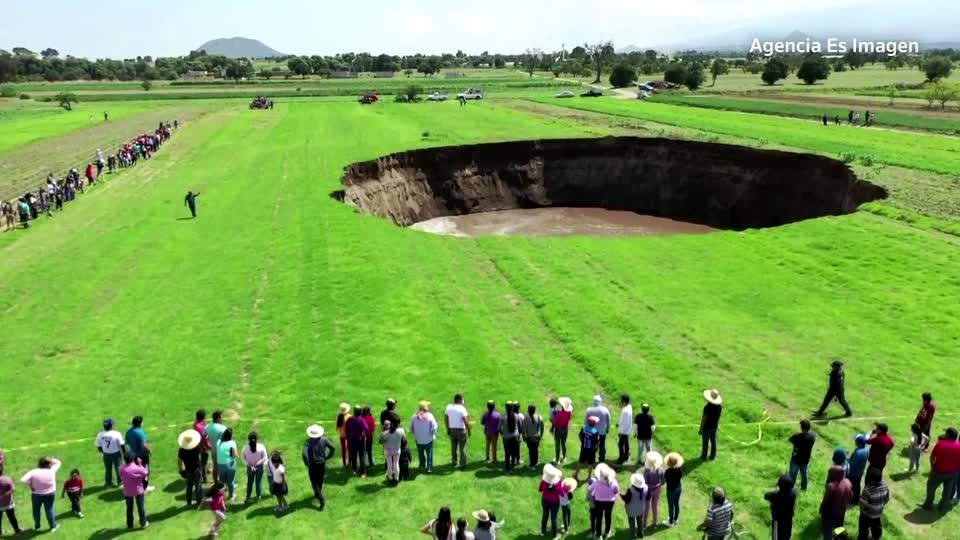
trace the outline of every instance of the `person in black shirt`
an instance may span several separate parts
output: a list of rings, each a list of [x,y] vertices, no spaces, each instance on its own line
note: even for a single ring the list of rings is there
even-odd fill
[[[792,480],[794,486],[799,472],[801,476],[801,490],[806,491],[808,486],[808,469],[813,447],[815,443],[815,436],[811,431],[811,423],[807,420],[802,420],[800,423],[801,432],[795,434],[790,437],[789,441],[793,446],[793,450],[790,465],[790,477]]]
[[[193,218],[196,218],[196,199],[201,193],[194,193],[189,190],[185,197],[184,201],[186,206],[188,206]]]
[[[652,440],[656,425],[654,417],[649,413],[650,409],[650,404],[644,403],[641,407],[641,412],[635,416],[634,422],[636,429],[636,437],[638,441],[638,466],[642,466],[645,462],[645,454],[653,450]]]
[[[853,415],[851,408],[845,398],[845,375],[843,369],[843,362],[836,360],[831,363],[832,368],[829,377],[829,385],[828,390],[820,407],[814,415],[820,417],[824,416],[825,410],[834,398],[845,409],[845,416],[849,417]]]
[[[772,531],[774,540],[789,540],[792,536],[792,528],[797,494],[794,488],[794,480],[788,475],[782,475],[778,482],[778,489],[765,494],[764,498],[770,503],[772,519]]]
[[[179,447],[178,458],[179,473],[186,483],[186,502],[188,506],[199,506],[203,499],[201,461],[201,445],[202,437],[200,433],[193,429],[189,429],[180,434],[178,438]]]
[[[391,398],[387,398],[385,405],[386,408],[380,413],[380,423],[381,427],[389,420],[393,426],[401,426],[401,420],[396,410],[396,401]]]
[[[701,460],[708,460],[708,445],[710,448],[709,460],[713,460],[716,458],[717,446],[717,432],[720,418],[722,411],[722,399],[717,389],[705,390],[703,394],[707,402],[704,407],[699,432],[702,438],[702,445]]]
[[[326,463],[335,455],[335,446],[324,435],[324,427],[314,424],[307,429],[308,438],[305,443],[302,455],[303,461],[308,470],[308,474],[315,496],[319,502],[319,507],[322,511],[325,506],[325,499],[322,491],[324,486]]]

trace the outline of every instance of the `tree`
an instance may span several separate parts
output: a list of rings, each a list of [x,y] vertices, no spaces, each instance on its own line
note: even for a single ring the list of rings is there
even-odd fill
[[[265,69],[261,69],[257,74],[258,77],[263,78],[269,81],[272,76],[273,76],[273,72],[271,70]]]
[[[542,51],[539,49],[527,49],[524,53],[522,60],[522,64],[525,72],[527,72],[532,77],[543,55]]]
[[[672,84],[683,85],[686,77],[686,67],[682,64],[678,62],[674,62],[669,64],[664,71],[664,80]]]
[[[866,63],[866,57],[862,53],[855,51],[850,50],[842,58],[843,62],[847,64],[852,70],[856,70],[862,68]]]
[[[10,82],[16,79],[17,75],[17,62],[15,58],[6,51],[0,51],[0,83]]]
[[[960,97],[960,90],[956,87],[942,80],[938,80],[928,88],[926,97],[931,105],[934,100],[941,104],[941,109],[945,109],[948,102],[956,100]]]
[[[774,85],[777,81],[787,78],[789,71],[789,66],[780,58],[776,57],[768,60],[764,66],[761,78],[767,85]]]
[[[225,71],[225,77],[238,82],[243,79],[248,78],[253,75],[253,66],[245,59],[240,60],[232,60],[228,62]]]
[[[812,85],[818,81],[827,79],[831,71],[830,63],[820,55],[809,55],[803,62],[797,72],[797,76],[808,85]]]
[[[889,104],[892,108],[894,106],[896,98],[900,95],[896,86],[890,86],[887,92],[887,95],[889,99]]]
[[[895,56],[888,59],[884,64],[887,70],[891,71],[895,71],[903,67],[904,67],[904,61],[899,57]]]
[[[14,47],[12,50],[13,54],[19,56],[35,57],[37,53],[35,53],[29,49],[22,47]]]
[[[636,71],[632,66],[622,63],[615,66],[612,70],[609,80],[611,85],[615,88],[624,88],[632,85],[636,79]]]
[[[559,77],[563,71],[563,66],[562,64],[557,62],[558,63],[553,63],[550,68],[551,73],[556,77],[554,78],[559,78]]]
[[[952,74],[953,64],[949,58],[942,56],[934,56],[926,60],[922,66],[928,81],[937,81],[944,78],[948,78]]]
[[[706,79],[703,67],[699,62],[694,62],[686,68],[683,84],[693,92],[702,86]]]
[[[6,84],[1,86],[0,87],[0,97],[5,98],[12,98],[17,97],[18,91],[16,87],[10,84]]]
[[[58,57],[60,53],[56,49],[48,48],[41,51],[40,55],[43,59]]]
[[[410,103],[414,102],[419,101],[419,97],[423,92],[423,87],[418,84],[410,84],[403,88],[398,96],[404,98],[404,99],[399,100]]]
[[[596,71],[596,76],[593,84],[600,83],[603,69],[612,62],[616,55],[612,41],[606,41],[593,44],[584,44],[583,48],[587,56],[593,64]]]
[[[288,69],[293,73],[301,76],[304,80],[311,70],[309,63],[302,57],[296,57],[288,61]]]
[[[60,104],[60,106],[69,111],[72,110],[72,103],[76,103],[80,101],[74,93],[70,92],[61,92],[55,96],[54,100]]]
[[[725,75],[729,73],[729,66],[726,60],[720,58],[716,58],[711,65],[712,86],[715,86],[717,77],[721,75]]]
[[[141,85],[143,89],[143,90],[148,92],[152,89],[153,85],[152,81],[148,79],[146,79],[142,81]]]
[[[411,69],[405,69],[403,72],[406,77],[408,78],[412,77],[410,76],[415,72]]]

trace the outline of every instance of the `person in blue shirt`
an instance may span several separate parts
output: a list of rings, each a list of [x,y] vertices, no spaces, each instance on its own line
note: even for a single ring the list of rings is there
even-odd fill
[[[142,427],[143,421],[142,416],[134,416],[131,422],[131,426],[127,431],[124,438],[128,450],[145,468],[149,469],[149,465],[151,450],[147,442],[147,436]],[[149,486],[149,478],[145,478],[143,481],[145,491],[153,491],[153,486]]]
[[[866,445],[867,438],[866,434],[858,434],[855,439],[856,448],[851,454],[848,461],[848,471],[847,475],[852,485],[852,498],[853,504],[858,504],[860,496],[863,477],[867,467],[869,454],[869,450]]]

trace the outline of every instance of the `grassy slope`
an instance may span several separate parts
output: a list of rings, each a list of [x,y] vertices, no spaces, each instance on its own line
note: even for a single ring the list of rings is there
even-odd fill
[[[0,236],[0,321],[8,337],[3,367],[7,388],[27,388],[42,380],[47,390],[9,395],[0,416],[9,468],[20,473],[42,452],[59,454],[97,486],[100,464],[88,441],[43,449],[38,444],[92,437],[101,416],[144,414],[156,449],[158,492],[148,498],[155,537],[200,536],[210,516],[179,510],[179,485],[174,474],[174,436],[197,406],[224,407],[240,433],[256,426],[269,447],[286,450],[296,511],[276,521],[267,503],[243,512],[233,506],[225,532],[232,538],[292,537],[351,538],[407,537],[444,502],[459,515],[484,506],[507,518],[506,538],[532,538],[538,509],[534,477],[508,478],[485,466],[450,474],[445,444],[438,444],[439,474],[390,490],[376,480],[348,480],[335,466],[327,493],[332,502],[324,514],[309,509],[309,489],[296,455],[307,422],[332,419],[338,401],[379,403],[387,394],[398,398],[406,414],[418,399],[430,399],[440,408],[454,391],[464,391],[474,413],[486,398],[542,403],[556,392],[573,396],[579,409],[598,391],[612,396],[624,391],[655,406],[660,447],[693,456],[700,445],[694,428],[668,426],[696,422],[703,387],[720,386],[727,398],[720,462],[701,465],[692,460],[685,491],[683,527],[656,536],[691,539],[711,485],[727,486],[738,505],[738,521],[761,537],[767,512],[759,496],[786,464],[791,425],[768,425],[758,446],[740,446],[756,438],[756,428],[738,423],[757,420],[765,408],[780,422],[799,418],[819,401],[827,358],[838,354],[848,360],[851,401],[859,414],[888,416],[901,442],[921,390],[934,391],[945,415],[957,409],[950,382],[937,374],[951,367],[959,329],[955,300],[960,282],[950,277],[960,259],[954,241],[868,214],[806,222],[775,230],[678,238],[464,240],[429,236],[356,214],[328,198],[344,163],[414,146],[542,136],[600,135],[607,129],[539,119],[486,104],[360,107],[353,104],[292,104],[270,113],[222,112],[192,124],[150,164],[125,174],[33,231]],[[862,420],[821,425],[810,494],[801,498],[797,521],[800,538],[815,538],[815,508],[831,449],[870,425]],[[65,518],[64,534],[109,537],[124,521],[115,494],[91,493],[84,522]],[[911,538],[920,530],[902,519],[923,491],[921,479],[895,482],[887,529],[890,538]],[[188,187],[202,191],[199,221],[183,221],[182,194]],[[946,538],[960,523],[953,514],[924,529],[927,538]],[[574,520],[576,531],[586,527],[585,505],[578,497]],[[65,289],[43,286],[81,275]],[[475,459],[483,450],[476,436],[469,447]]]
[[[652,100],[658,103],[754,113],[817,119],[826,114],[832,124],[835,115],[840,117],[845,124],[849,107],[845,106],[786,103],[778,101],[771,101],[730,97],[714,97],[659,94]],[[949,116],[941,118],[885,110],[878,114],[876,122],[878,126],[884,126],[944,132],[950,132],[955,135],[960,133],[960,119]]]
[[[859,156],[872,155],[874,159],[889,164],[947,174],[960,174],[960,157],[956,150],[960,141],[953,137],[873,129],[854,130],[821,125],[810,121],[745,113],[707,110],[631,100],[593,99],[558,100],[547,98],[536,98],[537,102],[582,110],[646,120],[669,125],[687,126],[713,133],[743,137],[837,156],[844,152],[851,152]]]
[[[57,136],[103,122],[103,112],[108,111],[112,120],[119,120],[158,106],[160,104],[142,103],[76,104],[73,111],[67,111],[54,104],[34,104],[30,106],[0,109],[0,152],[39,140]]]

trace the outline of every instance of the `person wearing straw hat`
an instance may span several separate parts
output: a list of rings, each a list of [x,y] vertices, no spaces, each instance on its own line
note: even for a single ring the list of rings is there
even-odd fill
[[[477,526],[473,530],[474,540],[496,540],[497,536],[497,530],[501,528],[504,524],[502,521],[498,521],[493,514],[482,509],[471,513],[477,522]]]
[[[348,467],[348,461],[349,451],[348,440],[346,432],[346,424],[351,415],[350,412],[350,405],[344,402],[339,404],[336,422],[336,427],[340,443],[341,457],[341,462],[344,467]]]
[[[321,425],[313,424],[307,428],[306,433],[308,437],[305,443],[302,457],[304,465],[306,466],[315,497],[319,502],[319,506],[322,511],[325,506],[325,499],[323,495],[323,488],[325,477],[326,462],[335,455],[335,445],[324,436],[325,430]]]
[[[645,466],[642,472],[648,491],[648,503],[644,509],[643,516],[643,528],[647,528],[649,514],[653,514],[653,526],[657,525],[659,517],[659,502],[665,477],[665,472],[663,468],[663,458],[658,452],[652,451],[647,453],[646,458]]]
[[[113,487],[113,477],[115,472],[117,477],[117,482],[119,485],[119,468],[122,460],[124,445],[124,440],[122,434],[118,431],[114,429],[114,420],[111,418],[106,418],[103,423],[103,430],[97,436],[95,440],[95,444],[98,451],[102,456],[105,472],[105,485],[108,489]]]
[[[555,461],[558,465],[566,462],[567,450],[566,444],[567,442],[570,422],[572,418],[573,410],[572,400],[568,397],[560,397],[559,399],[551,400],[550,404],[551,408],[550,418],[551,422],[551,432],[554,438],[555,444]]]
[[[709,459],[713,461],[716,457],[717,447],[717,432],[722,411],[722,397],[717,389],[704,390],[703,395],[706,401],[703,411],[699,430],[702,440],[702,445],[701,460],[704,461],[708,459],[708,445],[710,450]]]
[[[558,532],[558,515],[560,507],[560,501],[564,494],[564,488],[561,483],[562,477],[562,471],[548,462],[544,467],[541,481],[538,488],[541,495],[542,516],[541,517],[541,535],[545,536],[547,533],[547,522],[549,517],[551,524],[551,535],[557,538]]]
[[[611,424],[611,416],[608,408],[603,403],[602,395],[595,395],[593,399],[592,406],[587,408],[585,412],[585,423],[587,418],[594,417],[598,418],[598,422],[596,426],[599,437],[598,447],[598,462],[604,462],[606,457],[606,437]]]
[[[576,479],[571,478],[567,478],[562,481],[564,493],[560,500],[561,520],[561,530],[563,534],[567,534],[570,529],[573,494],[579,485]]]
[[[594,533],[598,539],[612,537],[612,513],[614,505],[620,493],[615,471],[605,463],[599,463],[594,472],[596,480],[587,488],[594,501],[597,514]]]
[[[834,360],[831,364],[831,370],[829,374],[829,384],[827,392],[820,407],[814,414],[815,417],[823,417],[826,409],[834,399],[839,403],[844,410],[846,417],[851,417],[853,413],[845,397],[845,376],[843,368],[843,362],[839,360]]]
[[[668,511],[668,520],[662,523],[669,527],[674,527],[678,522],[680,510],[680,500],[682,492],[682,485],[683,467],[684,461],[682,456],[676,452],[671,452],[665,457],[666,468],[664,476],[667,491]]]
[[[178,473],[184,479],[186,486],[186,505],[199,507],[203,499],[202,486],[201,453],[202,437],[199,432],[191,428],[181,433],[178,437]]]
[[[433,473],[433,457],[434,443],[438,426],[436,419],[429,409],[430,405],[430,401],[420,401],[417,413],[411,418],[410,429],[414,436],[418,453],[419,469],[428,473]]]
[[[649,489],[644,478],[644,474],[637,472],[630,476],[630,487],[620,496],[625,504],[625,511],[627,516],[630,533],[630,538],[643,538],[645,533],[646,526],[645,519],[647,512]]]
[[[587,421],[580,431],[579,436],[581,447],[580,454],[573,478],[578,480],[580,470],[583,465],[588,465],[588,477],[593,476],[597,453],[597,447],[599,443],[599,434],[597,428],[599,422],[599,418],[592,416],[587,418]]]

